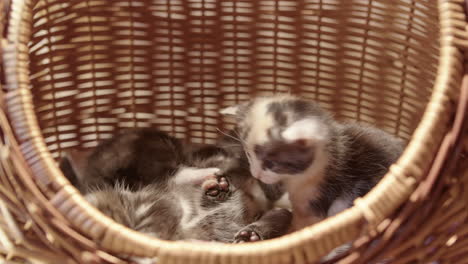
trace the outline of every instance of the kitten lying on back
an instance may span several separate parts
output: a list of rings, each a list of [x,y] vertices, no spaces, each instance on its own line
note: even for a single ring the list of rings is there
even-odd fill
[[[403,149],[403,142],[382,130],[354,123],[338,123],[315,103],[292,96],[281,95],[254,99],[250,102],[223,110],[223,114],[234,114],[237,118],[237,128],[246,153],[249,159],[251,172],[254,177],[268,184],[284,182],[293,210],[293,229],[299,229],[317,222],[350,207],[355,199],[366,194],[382,177],[388,170],[390,165],[396,161]]]
[[[61,167],[68,179],[84,193],[87,200],[105,214],[127,227],[167,240],[191,239],[227,242],[236,242],[272,238],[285,233],[292,218],[287,210],[276,210],[263,214],[268,208],[257,181],[250,177],[248,166],[241,166],[238,159],[229,151],[213,146],[201,146],[184,149],[178,140],[154,129],[137,129],[124,132],[100,144],[96,149],[87,153],[73,152],[61,162]]]

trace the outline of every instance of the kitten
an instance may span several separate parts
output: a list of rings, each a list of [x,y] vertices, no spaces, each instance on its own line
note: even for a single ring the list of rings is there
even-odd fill
[[[248,221],[249,224],[237,232],[234,242],[238,243],[269,239],[280,236],[286,233],[289,228],[292,216],[289,210],[280,207],[281,203],[280,198],[284,191],[280,184],[268,185],[261,182],[251,176],[249,169],[248,162],[246,158],[241,145],[236,141],[232,141],[232,137],[225,137],[218,141],[217,146],[205,146],[193,152],[188,163],[197,168],[206,168],[215,167],[220,169],[219,175],[225,176],[233,188],[233,193],[242,192],[242,204],[250,211],[261,211],[261,217],[255,222]],[[205,188],[211,187],[209,181]],[[214,194],[218,195],[218,191],[215,189]],[[213,194],[211,190],[208,194]]]
[[[237,118],[237,129],[249,161],[251,174],[256,178],[268,184],[284,182],[293,211],[293,231],[312,224],[352,206],[353,201],[358,197],[365,195],[385,174],[402,152],[404,145],[402,141],[379,129],[355,123],[339,123],[315,103],[288,95],[278,95],[269,97],[257,98],[244,104],[227,108],[221,111],[222,114],[234,114]]]
[[[270,207],[262,193],[257,180],[251,177],[247,166],[242,166],[235,153],[216,146],[186,146],[184,149],[178,140],[154,129],[137,129],[123,132],[111,139],[103,142],[94,150],[86,152],[73,151],[63,159],[60,165],[66,177],[84,193],[87,200],[105,214],[127,227],[167,240],[193,239],[226,242],[252,241],[272,238],[285,233],[291,220],[291,213],[286,210],[275,210],[261,216]]]
[[[151,183],[158,182],[166,182],[170,176],[177,170],[180,165],[184,163],[186,154],[180,141],[158,130],[149,128],[142,129],[130,129],[119,133],[112,138],[102,141],[94,150],[72,150],[66,153],[66,157],[61,164],[62,171],[65,171],[69,179],[82,193],[86,193],[90,186],[94,189],[109,185],[113,186],[115,182],[124,182],[127,188],[131,190],[136,190]]]

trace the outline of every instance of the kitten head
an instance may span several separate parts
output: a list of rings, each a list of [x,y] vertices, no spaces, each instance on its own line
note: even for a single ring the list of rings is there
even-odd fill
[[[222,111],[223,114],[234,114],[237,118],[237,128],[250,164],[250,169],[253,176],[267,184],[271,184],[281,181],[286,181],[297,175],[301,175],[313,168],[315,164],[324,160],[322,155],[329,140],[333,122],[329,115],[314,103],[288,95],[279,95],[269,97],[257,98],[250,102],[242,104],[238,107],[230,107],[228,111]]]

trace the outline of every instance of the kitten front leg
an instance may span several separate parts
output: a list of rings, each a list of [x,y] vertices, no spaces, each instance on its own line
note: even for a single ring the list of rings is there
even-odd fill
[[[202,185],[206,181],[212,179],[216,179],[218,174],[221,170],[218,168],[205,168],[187,167],[183,167],[177,171],[172,180],[174,184],[179,185],[187,185],[185,184],[194,185]]]
[[[304,200],[300,203],[293,203],[292,210],[293,214],[291,227],[290,232],[297,231],[308,226],[315,224],[325,219],[325,214],[315,206],[310,206],[313,204],[317,204],[306,200]]]
[[[229,183],[226,177],[223,177],[219,168],[202,168],[186,167],[179,170],[176,174],[173,180],[176,185],[190,184],[191,185],[200,185],[205,192],[207,196],[212,197],[217,199],[215,200],[224,200],[229,190]]]
[[[289,191],[289,195],[292,206],[293,218],[291,227],[291,231],[296,231],[308,226],[312,225],[326,218],[327,209],[325,208],[329,208],[329,199],[325,199],[323,195],[318,188],[309,187],[311,184],[304,184],[304,186],[300,186],[298,185],[293,188],[289,188],[289,190],[296,190],[293,192]]]
[[[292,215],[290,211],[286,209],[281,208],[277,208],[266,212],[260,219],[255,222],[250,224],[242,229],[235,235],[234,239],[234,243],[252,242],[262,240],[270,239],[278,237],[287,233],[290,227],[291,223]]]

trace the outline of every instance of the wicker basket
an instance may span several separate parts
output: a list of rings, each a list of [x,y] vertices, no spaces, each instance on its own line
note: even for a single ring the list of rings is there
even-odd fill
[[[468,263],[468,189],[467,133],[468,78],[463,79],[468,41],[463,0],[457,0],[278,0],[274,1],[204,0],[0,0],[1,73],[0,128],[0,263],[5,258],[11,263],[122,263],[120,255],[157,256],[160,263],[314,263],[333,248],[351,240],[355,240],[353,250],[336,263],[422,263]],[[293,234],[269,241],[236,245],[161,241],[127,229],[111,220],[89,205],[61,174],[55,163],[63,150],[78,147],[92,147],[121,128],[155,126],[180,138],[197,142],[212,143],[219,134],[217,130],[232,127],[232,122],[218,114],[219,109],[254,96],[274,92],[290,92],[315,100],[342,120],[357,120],[370,123],[408,140],[407,149],[383,180],[365,197],[356,201],[355,206],[332,218]]]

